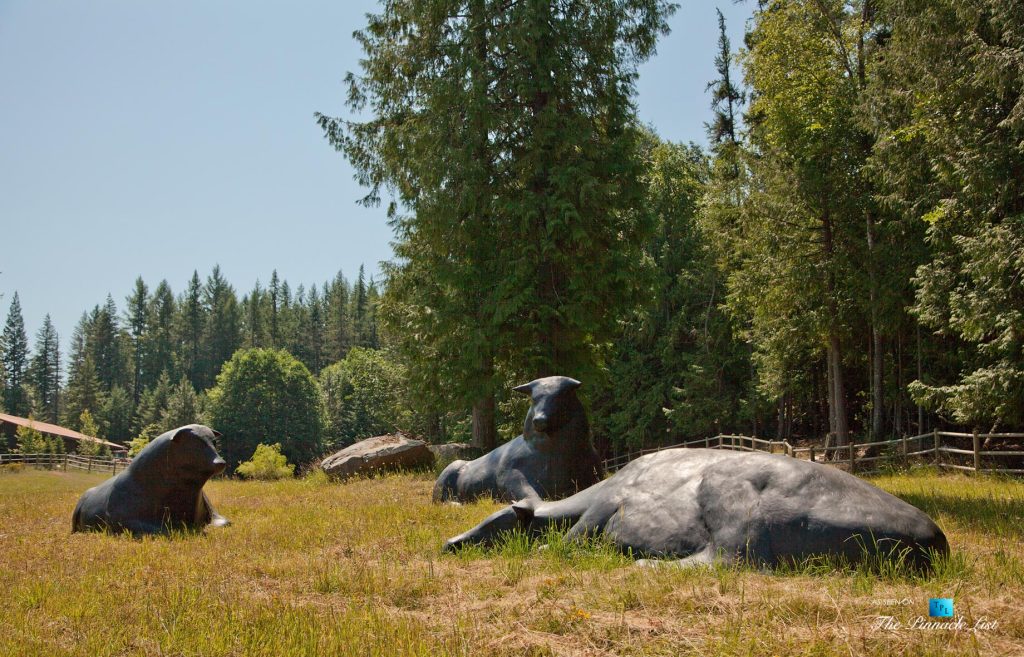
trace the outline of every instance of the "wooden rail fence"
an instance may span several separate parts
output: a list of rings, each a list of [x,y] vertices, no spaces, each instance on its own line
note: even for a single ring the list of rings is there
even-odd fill
[[[719,435],[671,445],[644,449],[619,455],[603,462],[607,472],[614,472],[639,456],[667,449],[696,447],[774,453],[840,467],[853,473],[868,474],[880,472],[885,464],[904,464],[914,462],[930,462],[940,468],[979,472],[1024,475],[1024,468],[1006,467],[1005,458],[1024,458],[1024,451],[981,449],[989,441],[1024,441],[1024,433],[962,433],[935,430],[924,434],[884,441],[836,446],[818,446],[796,447],[785,441],[768,440],[739,435]],[[969,440],[970,448],[964,446]]]
[[[114,474],[125,469],[130,462],[129,458],[91,457],[74,454],[0,454],[0,467],[17,464],[25,466],[49,469],[58,469],[66,471],[70,468],[91,472],[107,472]]]

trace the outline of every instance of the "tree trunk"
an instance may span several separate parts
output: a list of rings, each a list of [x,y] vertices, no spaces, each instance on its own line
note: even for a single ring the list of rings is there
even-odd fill
[[[835,407],[834,400],[834,380],[835,370],[833,364],[834,355],[830,346],[827,350],[827,364],[826,368],[827,378],[827,390],[826,397],[827,401],[828,423],[828,435],[826,439],[826,447],[832,446],[834,440],[837,432]]]
[[[834,432],[837,446],[848,445],[848,429],[844,377],[842,367],[842,358],[840,341],[837,335],[833,333],[829,338],[829,350],[831,357],[833,374],[832,379],[832,414],[834,418]]]
[[[493,393],[489,393],[474,404],[472,411],[472,444],[486,453],[494,449],[497,445],[497,438],[495,416],[495,398]]]
[[[920,325],[916,324],[916,344],[917,376],[917,381],[923,381],[922,351],[921,342],[921,334]],[[918,427],[917,434],[919,435],[925,433],[924,422],[924,406],[917,404]]]

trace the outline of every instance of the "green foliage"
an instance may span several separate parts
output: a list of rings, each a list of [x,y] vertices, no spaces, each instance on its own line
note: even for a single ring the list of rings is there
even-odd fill
[[[745,418],[743,401],[748,391],[749,359],[745,349],[733,337],[733,326],[719,306],[724,281],[696,215],[708,175],[708,163],[698,148],[658,142],[652,135],[647,164],[647,194],[643,205],[651,214],[656,228],[645,247],[645,256],[654,266],[648,303],[624,319],[622,332],[608,361],[608,383],[597,392],[594,403],[594,432],[598,442],[618,448],[635,448],[719,432],[719,427],[738,427]]]
[[[392,360],[385,351],[356,347],[351,349],[345,359],[324,369],[320,376],[320,384],[323,391],[328,421],[327,434],[332,445],[344,445],[373,436],[408,428],[409,414],[403,405],[404,369]]]
[[[81,412],[78,421],[78,428],[79,432],[87,436],[102,439],[98,425],[89,410],[87,409]],[[97,456],[104,455],[104,451],[109,454],[109,449],[102,443],[84,440],[79,440],[76,451],[79,455],[88,456]]]
[[[18,416],[27,416],[31,409],[30,399],[26,388],[29,362],[29,351],[28,340],[24,325],[18,293],[14,293],[4,327],[0,337],[0,373],[2,377],[0,384],[0,392],[2,392],[2,405],[6,412]]]
[[[1020,0],[983,0],[979,2],[891,0],[884,5],[890,16],[891,36],[875,93],[877,108],[873,116],[883,136],[873,162],[892,206],[926,226],[933,257],[917,270],[915,312],[924,328],[941,336],[945,354],[955,350],[955,360],[937,356],[940,367],[932,368],[910,388],[916,399],[961,424],[974,425],[1024,424],[1024,351],[1020,348],[1024,327],[1024,177],[1024,114],[1021,110],[1024,93],[1024,36],[1019,28],[1024,5]]]
[[[98,414],[98,420],[104,436],[115,442],[123,442],[130,439],[134,410],[130,393],[124,388],[115,384],[106,396]]]
[[[303,364],[283,350],[263,349],[238,350],[224,366],[213,389],[208,393],[208,409],[209,423],[224,434],[219,444],[220,452],[231,468],[253,453],[258,444],[280,443],[282,452],[290,462],[304,464],[322,455],[325,420],[321,393],[316,381]]]
[[[60,358],[60,341],[49,314],[47,314],[42,327],[37,332],[35,340],[35,351],[29,367],[28,378],[33,390],[39,415],[48,422],[57,422],[59,418],[59,410],[61,379]]]
[[[357,36],[365,52],[360,76],[349,75],[349,107],[371,118],[360,123],[317,115],[329,141],[353,163],[360,181],[371,189],[365,201],[375,203],[384,189],[396,198],[389,212],[396,231],[396,263],[387,266],[388,286],[382,302],[382,316],[408,368],[410,384],[431,408],[491,408],[502,371],[524,379],[555,372],[592,380],[599,367],[600,351],[615,332],[621,310],[632,306],[639,279],[640,244],[650,226],[635,209],[641,200],[640,139],[633,100],[636,67],[650,56],[675,6],[662,1],[569,2],[560,4],[479,0],[453,5],[404,1],[387,3]]]
[[[38,454],[47,453],[49,446],[49,441],[45,436],[32,425],[32,416],[29,417],[30,423],[28,426],[19,426],[15,433],[17,445],[17,452],[23,454]]]
[[[190,424],[199,423],[202,413],[202,402],[187,378],[183,377],[178,384],[174,386],[168,391],[165,408],[161,411],[159,424],[164,431]]]
[[[162,433],[160,426],[151,424],[144,427],[140,433],[129,442],[127,455],[130,458],[135,456],[156,437]]]
[[[262,480],[273,480],[286,478],[294,476],[295,465],[287,463],[287,459],[280,451],[281,445],[277,443],[271,445],[259,444],[250,460],[239,464],[235,472],[244,478]]]

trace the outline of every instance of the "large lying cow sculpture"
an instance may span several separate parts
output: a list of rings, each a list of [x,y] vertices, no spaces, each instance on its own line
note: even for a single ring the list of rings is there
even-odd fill
[[[669,449],[636,459],[613,476],[565,499],[551,502],[521,501],[495,513],[474,528],[445,542],[445,549],[451,551],[468,544],[490,544],[502,533],[516,528],[536,535],[552,524],[567,526],[569,539],[603,534],[622,550],[638,556],[677,558],[681,566],[740,561],[769,565],[798,562],[812,556],[844,557],[853,564],[868,558],[901,558],[918,567],[926,567],[932,556],[949,552],[944,533],[927,515],[915,507],[854,476],[832,467],[777,455],[698,449]]]
[[[457,460],[447,466],[436,481],[433,493],[433,501],[471,501],[483,495],[504,501],[531,499],[559,499],[584,489],[601,480],[603,473],[601,463],[591,443],[589,425],[584,407],[575,393],[581,382],[568,377],[550,376],[518,386],[513,390],[531,396],[532,403],[525,420],[523,434],[473,461]]]

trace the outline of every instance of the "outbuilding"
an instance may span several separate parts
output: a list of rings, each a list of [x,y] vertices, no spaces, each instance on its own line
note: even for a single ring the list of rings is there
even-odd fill
[[[59,438],[64,441],[64,448],[67,453],[77,452],[79,444],[84,441],[99,443],[107,447],[114,456],[126,456],[127,448],[122,445],[91,436],[57,425],[26,418],[0,413],[0,432],[8,449],[13,449],[16,445],[16,433],[19,427],[31,427],[46,436]]]

